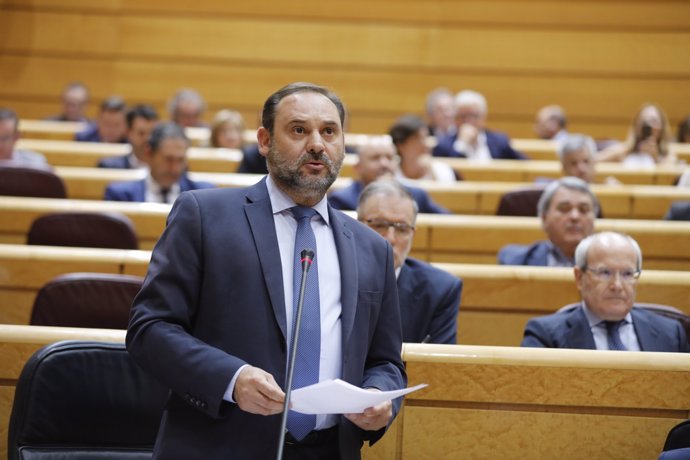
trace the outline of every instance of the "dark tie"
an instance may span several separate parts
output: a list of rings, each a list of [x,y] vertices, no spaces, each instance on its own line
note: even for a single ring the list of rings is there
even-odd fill
[[[165,189],[161,188],[160,195],[161,193],[161,202],[164,203],[169,203],[169,197],[170,189]]]
[[[308,273],[305,290],[299,339],[296,354],[292,388],[295,389],[316,383],[319,379],[320,351],[320,310],[317,261],[319,256],[316,256]],[[301,252],[305,249],[312,249],[316,252],[316,242],[314,233],[311,227],[311,218],[317,214],[315,210],[308,207],[298,206],[291,209],[298,223],[297,227],[294,251],[293,298],[293,326],[296,320],[297,306],[302,275]],[[315,428],[316,416],[289,411],[288,415],[287,424],[288,431],[299,441]]]
[[[622,342],[619,333],[619,328],[626,322],[623,320],[619,321],[604,321],[605,326],[606,324],[608,344],[609,350],[614,350],[623,351],[628,350]]]

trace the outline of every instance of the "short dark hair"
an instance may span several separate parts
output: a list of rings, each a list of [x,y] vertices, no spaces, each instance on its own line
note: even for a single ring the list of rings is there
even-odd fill
[[[107,98],[101,103],[100,108],[100,112],[126,112],[126,104],[123,98],[116,96],[112,96]]]
[[[321,94],[329,99],[337,108],[342,126],[344,127],[346,112],[344,105],[338,96],[327,88],[310,83],[302,82],[296,82],[283,87],[271,95],[264,103],[262,114],[262,126],[269,131],[270,134],[273,135],[274,125],[277,106],[283,98],[296,93],[303,92],[312,92]]]
[[[401,116],[389,130],[389,134],[394,145],[398,145],[405,142],[409,138],[417,134],[420,130],[426,126],[425,122],[419,116],[411,114]]]
[[[154,107],[144,104],[137,104],[128,110],[126,116],[127,126],[131,129],[135,119],[138,118],[143,118],[149,121],[155,121],[159,119],[159,117]]]
[[[163,140],[168,139],[182,139],[190,146],[190,141],[186,135],[184,129],[179,125],[173,122],[161,122],[155,126],[148,141],[150,147],[152,152],[157,152]]]
[[[18,115],[13,109],[0,107],[0,121],[9,120],[14,123],[14,131],[17,132],[18,130]]]

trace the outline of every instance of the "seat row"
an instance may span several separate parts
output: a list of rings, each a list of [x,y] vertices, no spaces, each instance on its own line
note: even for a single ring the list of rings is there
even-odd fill
[[[440,268],[463,279],[464,284],[458,321],[458,344],[519,346],[526,321],[533,317],[553,312],[562,306],[579,300],[571,268],[530,267],[465,264],[436,264]],[[14,245],[0,244],[0,297],[4,300],[0,308],[0,324],[29,324],[33,306],[38,290],[57,275],[76,272],[90,272],[144,276],[148,267],[151,251]],[[677,271],[644,270],[639,284],[637,301],[671,305],[690,315],[690,297],[687,290],[690,285],[690,273]]]
[[[687,418],[690,399],[690,356],[670,353],[617,352],[586,350],[536,349],[449,345],[404,344],[402,352],[410,385],[426,383],[427,387],[407,396],[404,407],[385,437],[374,446],[363,450],[364,460],[399,458],[553,458],[555,451],[561,459],[656,458],[663,448],[667,433],[674,426]],[[6,434],[20,372],[33,353],[45,345],[67,339],[89,341],[93,343],[61,344],[43,352],[47,365],[57,359],[80,375],[88,375],[89,370],[79,366],[88,350],[116,354],[123,359],[122,346],[124,331],[27,326],[0,325],[0,429],[0,433]],[[28,419],[15,425],[12,440],[16,441],[17,430],[33,430]],[[138,449],[151,445],[153,433],[149,433],[149,439],[138,438]],[[0,437],[0,451],[7,451],[8,436]],[[91,388],[99,379],[81,379]],[[42,363],[32,360],[32,369],[37,372]],[[39,436],[21,439],[36,442],[46,435]],[[107,397],[103,390],[87,393]],[[76,361],[69,361],[70,350],[77,356]],[[99,346],[97,341],[120,344]],[[28,386],[31,380],[23,378],[22,384]],[[56,419],[64,419],[64,414],[54,414]],[[62,379],[71,377],[63,372]]]

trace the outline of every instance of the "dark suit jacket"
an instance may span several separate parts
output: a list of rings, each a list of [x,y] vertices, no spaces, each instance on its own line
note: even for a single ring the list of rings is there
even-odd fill
[[[138,364],[172,389],[154,450],[161,459],[269,459],[275,457],[281,417],[253,415],[222,399],[231,378],[241,366],[248,363],[269,372],[282,387],[285,380],[287,354],[285,309],[280,255],[270,201],[264,180],[248,188],[204,190],[182,194],[172,207],[167,226],[153,252],[146,281],[134,302],[127,338],[128,349]],[[330,207],[329,214],[341,270],[342,379],[357,386],[392,390],[407,386],[401,355],[402,339],[392,249],[378,234]],[[343,459],[358,459],[363,439],[377,440],[384,432],[364,432],[341,416],[338,423],[340,452]],[[394,411],[399,410],[400,400],[395,400]]]
[[[329,194],[328,201],[330,205],[339,210],[356,210],[359,197],[365,185],[358,181],[354,181],[348,187],[338,190],[336,190]],[[448,214],[450,212],[432,201],[427,192],[422,189],[405,185],[405,187],[411,194],[417,203],[419,212],[422,213]]]
[[[664,217],[665,220],[673,220],[690,221],[690,201],[677,201],[672,203],[672,204],[668,211]]]
[[[530,347],[588,349],[596,349],[593,336],[581,304],[565,311],[529,320],[526,326],[521,346]],[[635,331],[642,351],[671,352],[690,352],[690,347],[684,330],[680,322],[640,308],[633,308],[631,312]]]
[[[526,159],[525,155],[511,147],[509,138],[502,133],[485,130],[487,144],[491,157],[495,159]],[[457,132],[449,136],[442,137],[432,151],[433,156],[442,157],[458,157],[465,158],[467,155],[463,152],[459,152],[453,148],[458,136]]]
[[[498,255],[498,264],[507,265],[544,266],[548,266],[548,261],[549,245],[547,241],[539,241],[529,245],[510,244],[500,248]]]
[[[99,161],[97,166],[101,168],[124,169],[133,169],[133,168],[129,160],[135,153],[128,153],[130,154],[103,158]]]
[[[107,186],[104,196],[104,200],[115,201],[144,202],[146,190],[146,180],[142,180],[112,183]],[[179,181],[181,192],[200,189],[213,188],[215,185],[205,182],[196,182],[183,175]]]
[[[398,280],[398,288],[403,334],[403,341],[421,343],[429,333],[428,343],[436,343],[457,344],[457,321],[462,289],[462,280],[444,271],[416,259],[407,258],[402,266]]]
[[[96,142],[101,142],[101,140],[98,131],[98,127],[96,123],[92,122],[83,130],[75,134],[75,141]],[[125,136],[118,141],[118,143],[127,143],[128,141]]]

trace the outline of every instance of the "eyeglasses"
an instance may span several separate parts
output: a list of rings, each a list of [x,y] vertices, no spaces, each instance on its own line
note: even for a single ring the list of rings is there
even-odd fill
[[[378,219],[369,219],[365,221],[368,226],[380,234],[385,235],[390,227],[393,227],[396,236],[409,236],[414,231],[415,227],[406,223],[394,222]]]
[[[641,271],[637,270],[624,270],[618,271],[610,269],[606,267],[602,267],[594,269],[586,267],[583,269],[591,274],[599,281],[607,283],[612,281],[617,274],[622,283],[633,284],[640,278]]]

